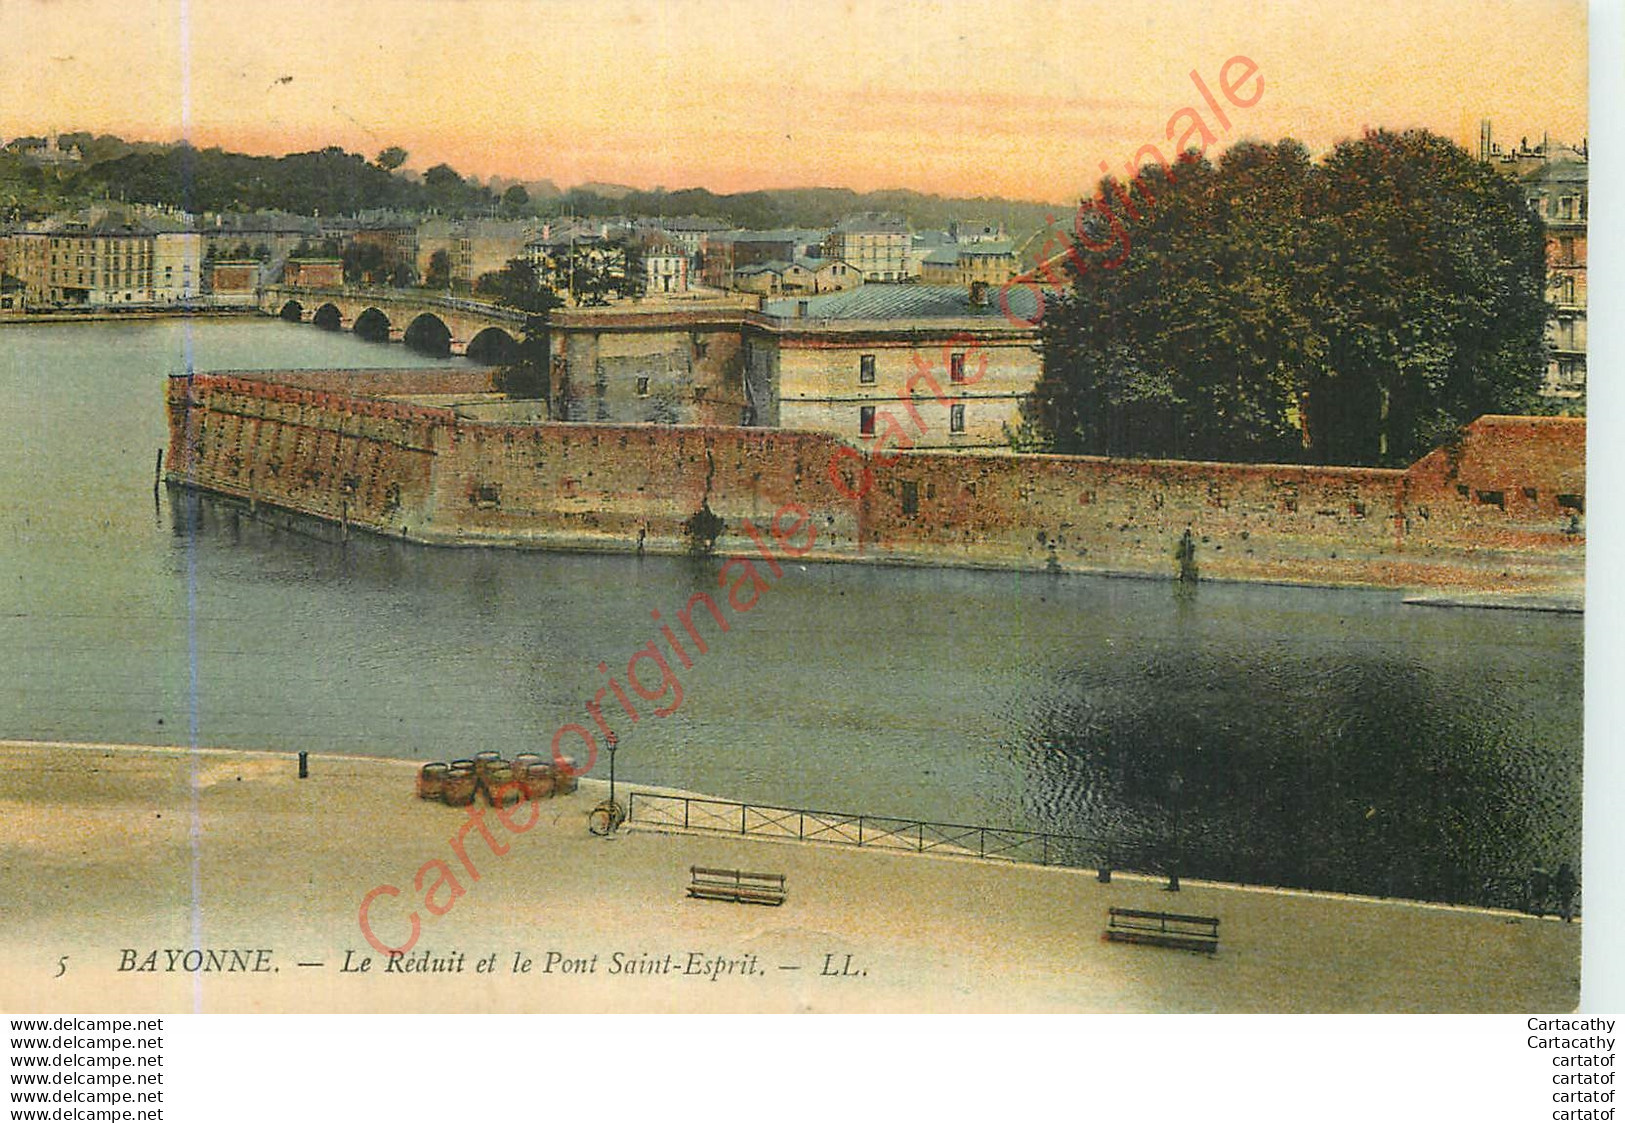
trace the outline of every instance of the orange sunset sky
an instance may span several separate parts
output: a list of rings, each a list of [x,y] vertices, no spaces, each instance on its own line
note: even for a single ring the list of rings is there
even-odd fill
[[[276,0],[0,0],[0,136],[81,129],[273,154],[335,144],[370,156],[389,143],[406,147],[417,170],[445,161],[467,174],[726,190],[815,185],[910,189],[1063,201],[1089,189],[1105,159],[1116,169],[1144,143],[1162,144],[1169,116],[1186,105],[1203,106],[1188,74],[1196,68],[1217,93],[1219,67],[1236,54],[1256,59],[1266,87],[1256,107],[1234,111],[1220,145],[1241,137],[1297,137],[1318,151],[1366,126],[1426,126],[1474,147],[1479,118],[1490,117],[1501,142],[1542,135],[1573,142],[1586,136],[1586,8],[1579,0],[1506,0],[1166,3],[750,0]]]

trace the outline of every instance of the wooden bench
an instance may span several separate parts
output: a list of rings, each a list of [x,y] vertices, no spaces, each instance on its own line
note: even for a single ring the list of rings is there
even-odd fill
[[[699,867],[691,867],[691,882],[687,889],[689,897],[778,906],[783,904],[786,898],[785,875]]]
[[[1219,918],[1110,907],[1105,937],[1108,941],[1152,945],[1203,953],[1213,955],[1218,949]]]

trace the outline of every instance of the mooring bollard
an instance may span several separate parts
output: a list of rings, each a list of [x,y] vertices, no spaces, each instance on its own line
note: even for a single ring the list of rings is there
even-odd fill
[[[299,768],[298,775],[300,779],[308,778],[308,751],[300,751],[298,755],[299,761]]]

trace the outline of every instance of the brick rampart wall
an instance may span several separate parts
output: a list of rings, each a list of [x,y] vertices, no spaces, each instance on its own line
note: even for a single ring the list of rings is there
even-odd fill
[[[1515,418],[1480,418],[1451,449],[1437,451],[1407,471],[912,451],[882,463],[823,433],[713,427],[479,422],[438,408],[228,375],[207,375],[185,380],[171,382],[170,476],[201,487],[425,541],[682,552],[693,541],[685,525],[702,506],[724,521],[718,552],[751,550],[745,521],[764,528],[785,503],[806,508],[817,531],[812,558],[1171,575],[1179,537],[1189,528],[1204,578],[1412,586],[1547,587],[1580,583],[1584,542],[1574,501],[1583,506],[1584,423]],[[1501,491],[1504,503],[1486,502],[1487,491]],[[190,415],[194,440],[183,439]]]
[[[229,371],[212,373],[206,378],[229,377],[252,382],[326,391],[363,397],[398,395],[476,394],[492,392],[496,368],[449,368],[389,368],[363,369],[263,371]]]

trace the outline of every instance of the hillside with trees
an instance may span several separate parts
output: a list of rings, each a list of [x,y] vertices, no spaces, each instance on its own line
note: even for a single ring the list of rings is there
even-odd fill
[[[826,187],[720,194],[702,188],[644,191],[602,184],[586,185],[562,192],[548,180],[495,179],[484,185],[441,163],[416,176],[403,169],[410,154],[398,146],[387,146],[373,159],[335,147],[277,157],[255,156],[183,144],[130,143],[114,136],[70,133],[59,136],[60,147],[78,146],[83,160],[70,165],[42,166],[25,154],[46,144],[42,137],[17,137],[0,150],[0,219],[32,218],[102,199],[169,206],[196,212],[278,210],[297,214],[334,216],[381,210],[449,215],[552,216],[711,217],[742,228],[825,227],[854,212],[887,211],[903,215],[918,229],[942,228],[957,218],[1003,222],[1013,236],[1038,229],[1053,206],[988,197],[961,199],[901,190],[864,193]]]

